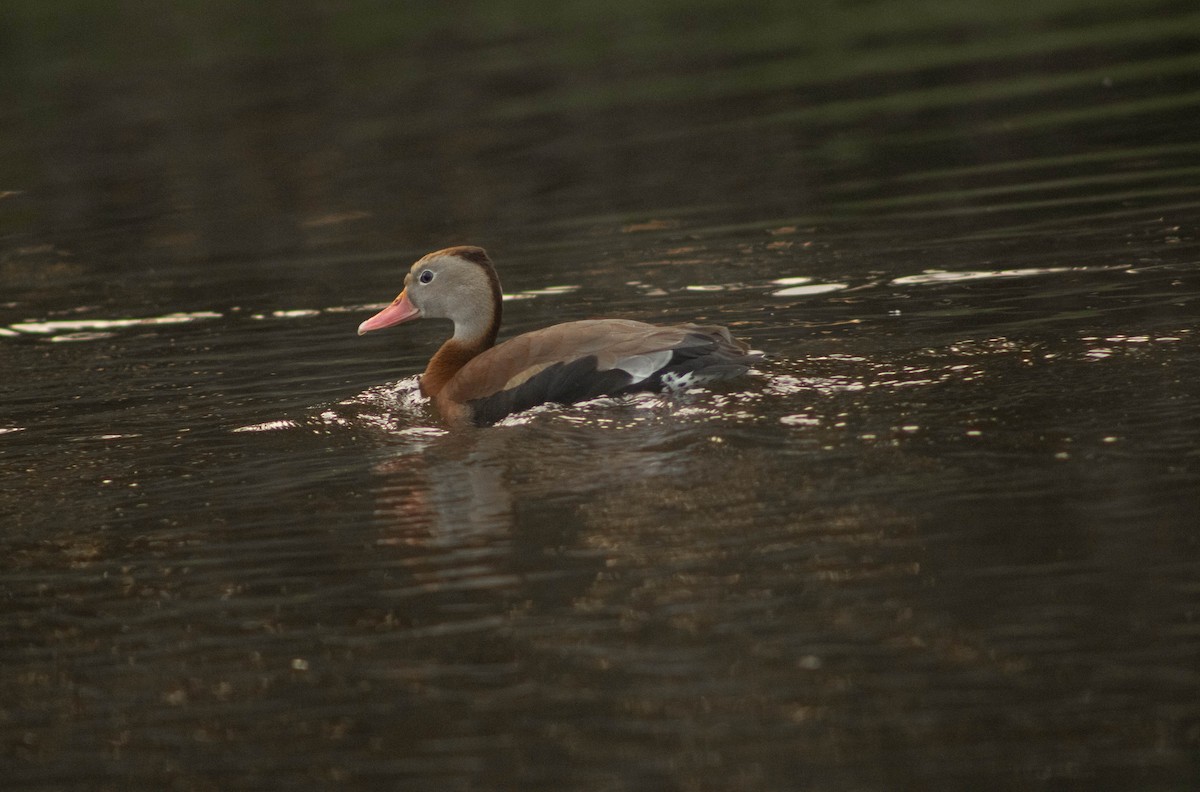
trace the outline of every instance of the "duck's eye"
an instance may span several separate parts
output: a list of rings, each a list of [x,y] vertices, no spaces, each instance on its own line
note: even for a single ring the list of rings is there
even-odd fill
[[[419,278],[419,282],[423,284],[427,284],[431,282],[434,278],[434,272],[430,270],[425,270],[420,273]]]

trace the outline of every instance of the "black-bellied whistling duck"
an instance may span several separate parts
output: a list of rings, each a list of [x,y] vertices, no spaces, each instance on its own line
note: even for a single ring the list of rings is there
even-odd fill
[[[454,335],[440,347],[419,379],[421,392],[432,400],[442,417],[452,423],[492,424],[508,415],[547,402],[567,404],[604,396],[679,388],[743,374],[757,358],[723,326],[689,324],[662,326],[621,319],[573,321],[526,333],[494,346],[501,322],[502,294],[497,274],[486,252],[480,247],[462,246],[431,252],[412,265],[402,292],[390,305],[358,326],[359,335],[419,318],[452,319]]]

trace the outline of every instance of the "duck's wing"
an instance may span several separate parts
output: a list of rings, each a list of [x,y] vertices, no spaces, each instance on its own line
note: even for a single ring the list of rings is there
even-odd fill
[[[754,357],[722,327],[694,325],[659,326],[635,321],[610,319],[569,322],[522,335],[481,353],[460,370],[437,397],[443,413],[460,415],[484,426],[511,414],[546,402],[569,403],[638,390],[655,390],[665,386],[678,387],[744,373]]]

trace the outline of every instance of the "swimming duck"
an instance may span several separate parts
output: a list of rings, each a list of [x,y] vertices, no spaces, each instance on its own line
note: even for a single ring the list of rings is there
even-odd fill
[[[682,388],[743,374],[758,357],[721,326],[689,324],[663,326],[622,319],[599,319],[568,322],[529,332],[495,345],[501,322],[502,294],[498,275],[487,253],[480,247],[460,246],[432,252],[415,262],[405,278],[403,290],[390,305],[358,326],[358,335],[421,318],[450,319],[454,325],[453,334],[434,355],[419,380],[420,388],[447,422],[487,426],[507,416],[544,403],[568,404],[604,396]]]

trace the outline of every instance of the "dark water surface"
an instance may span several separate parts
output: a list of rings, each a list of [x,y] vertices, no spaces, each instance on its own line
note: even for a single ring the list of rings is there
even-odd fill
[[[386,3],[11,2],[0,7],[0,769],[4,790],[477,790],[1194,790],[1200,787],[1200,123],[1200,9],[1193,2],[833,3],[460,3],[399,10]],[[355,325],[398,292],[406,265],[427,250],[465,242],[489,247],[505,281],[507,334],[592,315],[721,322],[771,356],[752,376],[703,392],[539,410],[488,430],[445,431],[413,392],[414,378],[447,329],[430,322],[358,339]]]

